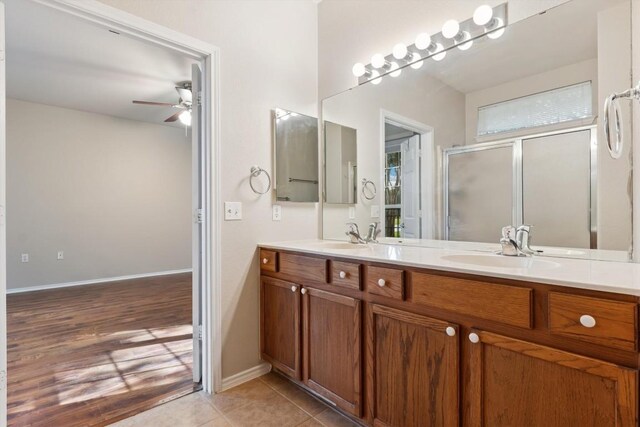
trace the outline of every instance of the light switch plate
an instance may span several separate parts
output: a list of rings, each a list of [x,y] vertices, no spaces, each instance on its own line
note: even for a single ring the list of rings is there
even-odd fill
[[[275,221],[280,221],[282,217],[282,210],[280,205],[273,205],[272,208],[272,220]]]
[[[225,220],[229,221],[230,220],[242,220],[242,202],[225,202],[224,206],[225,212]]]
[[[380,214],[380,209],[378,205],[372,205],[371,208],[371,217],[374,218],[379,218]]]
[[[355,207],[349,207],[348,214],[348,218],[351,219],[355,219]]]

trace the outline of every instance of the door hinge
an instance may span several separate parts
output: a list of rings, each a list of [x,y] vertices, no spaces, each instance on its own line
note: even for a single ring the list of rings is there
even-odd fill
[[[203,330],[202,325],[198,325],[197,332],[197,337],[199,341],[202,341],[203,335]]]
[[[203,96],[202,95],[202,91],[198,91],[197,96],[197,104],[198,106],[202,106],[202,100]]]
[[[1,370],[0,373],[0,391],[2,391],[6,389],[6,372],[5,370]]]
[[[195,223],[200,224],[204,223],[203,222],[204,214],[203,209],[197,209],[195,215]]]

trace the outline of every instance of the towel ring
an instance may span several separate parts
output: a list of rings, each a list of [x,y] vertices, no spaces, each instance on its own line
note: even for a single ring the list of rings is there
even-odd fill
[[[271,178],[268,172],[260,167],[256,165],[251,167],[250,172],[249,183],[251,188],[254,193],[262,195],[268,193],[271,188]],[[267,176],[268,182],[267,189],[263,192],[256,190],[253,184],[253,179],[259,177],[263,173]]]
[[[361,193],[363,197],[367,200],[372,200],[376,197],[377,191],[377,190],[376,186],[374,182],[363,177],[362,182],[362,186]],[[370,196],[367,195],[366,190],[369,190]]]
[[[621,111],[618,99],[631,99],[640,100],[640,82],[637,86],[621,93],[614,93],[606,98],[604,106],[604,132],[608,150],[613,159],[620,159],[624,146],[623,123],[621,117]],[[614,114],[614,121],[615,141],[612,142],[611,127],[611,122],[610,124],[612,109]]]

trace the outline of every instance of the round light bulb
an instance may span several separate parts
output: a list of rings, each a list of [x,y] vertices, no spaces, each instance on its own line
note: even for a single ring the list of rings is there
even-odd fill
[[[459,32],[460,30],[460,26],[457,20],[449,20],[447,21],[446,21],[442,28],[442,33],[445,38],[450,39],[454,38]]]
[[[439,61],[443,60],[446,56],[447,52],[444,49],[443,45],[437,42],[436,47],[436,48],[432,57],[435,61]]]
[[[415,44],[416,48],[420,50],[424,50],[428,48],[431,44],[431,37],[429,34],[425,33],[421,33],[416,37]]]
[[[473,20],[475,24],[479,26],[483,26],[489,23],[493,16],[493,9],[488,5],[483,5],[478,7],[475,11],[473,15]]]
[[[418,69],[422,67],[424,62],[421,57],[418,53],[413,53],[412,56],[411,60],[412,62],[410,66],[414,69]]]
[[[191,117],[191,112],[188,110],[186,110],[179,115],[179,119],[182,124],[186,126],[191,126],[192,116]]]
[[[400,76],[402,71],[399,66],[396,62],[391,62],[390,67],[390,76],[392,77],[396,77]]]
[[[374,70],[373,70],[369,79],[370,82],[375,85],[379,84],[382,80],[378,71]]]
[[[371,59],[371,64],[375,69],[382,68],[385,64],[385,59],[383,55],[378,53],[378,54],[373,55]]]
[[[354,75],[354,76],[359,77],[363,76],[366,72],[366,69],[364,64],[360,63],[357,63],[353,66],[352,71]]]
[[[464,38],[462,42],[457,45],[458,49],[465,51],[472,47],[474,41],[469,39],[471,38],[469,33],[465,31],[463,34]]]
[[[500,28],[487,34],[488,37],[492,39],[497,39],[501,37],[505,32],[505,29],[503,20],[499,18],[495,18],[496,22],[494,28]],[[485,28],[485,32],[487,31]]]
[[[407,55],[408,51],[406,45],[402,44],[403,43],[399,43],[394,46],[394,47],[392,52],[394,57],[395,58],[401,60],[399,59],[404,59]]]

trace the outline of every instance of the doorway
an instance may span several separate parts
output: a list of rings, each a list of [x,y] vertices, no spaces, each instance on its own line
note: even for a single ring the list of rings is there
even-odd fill
[[[217,134],[213,131],[217,115],[213,98],[216,79],[217,51],[214,47],[131,16],[114,15],[113,9],[104,7],[96,2],[84,2],[79,4],[63,1],[41,1],[23,0],[19,2],[45,9],[49,12],[90,25],[116,36],[122,36],[188,57],[196,66],[190,76],[193,86],[194,98],[190,144],[192,148],[192,200],[188,207],[193,242],[190,252],[192,259],[189,277],[190,310],[189,332],[193,354],[193,383],[201,383],[205,391],[210,392],[219,387],[219,355],[212,351],[212,342],[219,339],[213,324],[219,325],[219,310],[212,311],[212,295],[219,295],[219,289],[213,285],[212,278],[217,277],[216,263],[218,246],[212,233],[218,220],[212,208],[213,189],[217,185],[216,160],[212,154],[216,151]],[[0,236],[3,244],[0,262],[7,266],[6,239],[7,228],[2,220]],[[6,370],[6,333],[0,333],[1,337],[2,371]],[[109,282],[99,286],[115,288],[127,277],[109,275],[108,279],[114,279],[115,285]],[[72,283],[64,289],[89,289],[90,283]],[[6,393],[0,396],[1,416],[6,419]],[[5,116],[4,66],[2,80],[2,120]],[[4,301],[7,284],[6,277],[1,277],[0,290]],[[5,194],[0,194],[0,214],[4,215],[6,200]],[[6,182],[6,169],[4,161],[0,178],[3,190]],[[12,19],[12,5],[13,1],[7,5],[6,15],[8,20]],[[6,126],[3,125],[1,148],[4,153]],[[68,401],[59,392],[56,399],[62,404]],[[11,227],[11,205],[7,205],[9,225]],[[0,306],[1,315],[6,315],[6,306],[4,302]],[[62,257],[66,259],[72,254],[65,253]],[[6,59],[11,65],[11,55]],[[4,41],[4,25],[1,32]],[[82,279],[75,282],[90,282]],[[118,371],[121,367],[117,365],[114,369]],[[88,370],[87,375],[94,374]],[[180,282],[188,278],[182,277]]]

